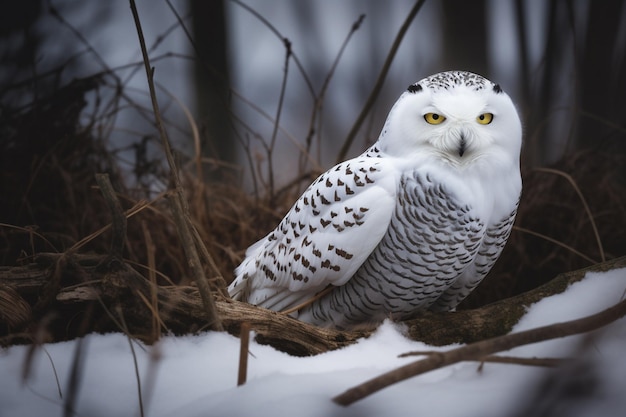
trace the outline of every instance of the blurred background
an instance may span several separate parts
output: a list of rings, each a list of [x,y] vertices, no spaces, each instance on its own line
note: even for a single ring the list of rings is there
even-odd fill
[[[345,157],[355,157],[376,139],[391,106],[408,85],[436,72],[452,69],[472,70],[500,84],[516,103],[523,118],[525,140],[522,160],[525,188],[516,229],[502,259],[499,286],[511,288],[497,295],[525,290],[560,272],[625,254],[626,32],[626,8],[623,0],[427,0],[410,22],[407,17],[418,1],[332,0],[233,0],[137,0],[137,6],[154,70],[160,107],[181,165],[207,184],[228,184],[270,204],[262,209],[253,207],[235,219],[201,218],[209,236],[221,222],[231,222],[225,233],[235,236],[211,245],[219,254],[227,277],[248,244],[267,233],[316,174],[332,166],[373,88],[402,25],[409,23],[381,90]],[[119,190],[134,198],[151,197],[169,187],[161,144],[156,131],[136,30],[127,1],[3,0],[0,17],[0,182],[1,261],[7,265],[39,249],[31,230],[44,233],[49,242],[41,248],[61,250],[95,229],[97,210],[84,209],[94,198],[92,171],[110,172]],[[237,211],[243,204],[231,201],[223,211]],[[218,199],[235,193],[213,187]],[[272,211],[271,217],[261,219],[259,213]],[[535,169],[549,166],[558,173]]]
[[[263,1],[137,1],[163,103],[175,99],[183,104],[163,105],[168,118],[181,130],[169,132],[181,147],[189,146],[191,133],[180,105],[188,107],[201,130],[206,156],[240,163],[242,138],[249,134],[253,148],[263,147],[253,142],[271,140],[285,69],[288,73],[280,121],[281,128],[276,137],[286,170],[309,135],[313,106],[328,76],[332,75],[315,126],[322,128],[314,134],[321,149],[316,155],[325,167],[331,163],[371,91],[392,44],[415,2],[399,0],[384,2],[370,0],[316,1],[267,0]],[[488,1],[426,0],[402,40],[379,97],[349,156],[355,155],[376,138],[390,106],[409,84],[441,70],[462,69],[477,72],[501,84],[517,103],[525,122],[525,164],[538,165],[554,162],[576,148],[600,145],[623,132],[626,110],[626,9],[620,0],[594,2],[587,0],[494,0]],[[76,80],[100,73],[117,79],[111,87],[126,87],[128,98],[120,99],[121,112],[109,127],[112,146],[123,147],[140,140],[151,121],[149,114],[135,114],[150,107],[135,26],[126,0],[76,2],[68,0],[32,0],[6,3],[0,20],[0,100],[5,114]],[[290,42],[292,54],[287,61],[283,38]],[[351,30],[361,15],[365,17],[357,30]],[[340,48],[350,35],[340,58]]]

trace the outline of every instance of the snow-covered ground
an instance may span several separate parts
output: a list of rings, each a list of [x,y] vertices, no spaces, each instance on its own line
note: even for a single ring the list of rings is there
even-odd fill
[[[144,346],[134,341],[145,416],[244,416],[248,415],[316,417],[325,416],[481,416],[626,416],[626,362],[622,359],[626,348],[626,320],[622,319],[590,336],[576,336],[517,348],[505,354],[527,357],[577,357],[575,361],[556,370],[525,366],[487,363],[479,370],[478,363],[460,363],[398,383],[345,408],[332,403],[331,398],[351,387],[418,358],[397,358],[403,352],[434,349],[429,346],[404,338],[400,327],[387,322],[371,337],[347,348],[312,357],[298,358],[276,351],[270,347],[251,343],[247,384],[236,387],[239,347],[238,339],[226,334],[211,332],[196,336],[163,338],[157,346]],[[0,417],[63,416],[63,402],[68,394],[71,366],[77,341],[46,345],[35,352],[28,379],[22,377],[29,347],[20,346],[0,351]],[[89,335],[83,341],[83,362],[75,416],[140,416],[138,385],[129,340],[121,334]],[[547,298],[532,306],[513,331],[518,331],[593,314],[619,302],[626,292],[626,268],[605,273],[589,273],[584,280],[569,287],[565,293]]]

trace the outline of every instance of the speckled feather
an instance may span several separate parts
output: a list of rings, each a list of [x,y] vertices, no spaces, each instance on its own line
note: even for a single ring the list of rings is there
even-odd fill
[[[297,317],[308,322],[342,328],[381,321],[387,317],[402,319],[424,309],[451,310],[473,290],[490,270],[500,254],[511,231],[520,194],[519,157],[521,142],[521,126],[513,104],[499,86],[476,74],[456,71],[436,74],[410,86],[392,108],[378,141],[362,155],[333,167],[313,182],[292,207],[274,231],[249,248],[228,290],[233,298],[279,311],[297,306],[331,285],[337,288],[297,312]],[[442,126],[429,126],[424,122],[423,113],[437,110],[448,119]],[[475,123],[476,116],[486,111],[494,114],[494,123],[486,127]]]
[[[395,202],[396,178],[401,173],[388,161],[363,157],[341,163],[317,178],[295,203],[276,229],[265,238],[248,249],[245,260],[236,271],[237,277],[230,287],[232,297],[277,310],[288,308],[305,300],[328,285],[343,285],[354,273],[380,241],[387,228]]]

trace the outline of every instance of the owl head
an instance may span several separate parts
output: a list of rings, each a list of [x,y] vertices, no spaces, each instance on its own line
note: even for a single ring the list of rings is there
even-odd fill
[[[428,158],[459,168],[471,166],[486,161],[490,164],[492,159],[503,163],[519,165],[519,158],[522,139],[521,123],[515,107],[509,96],[498,85],[474,73],[459,71],[450,71],[435,74],[409,86],[392,108],[379,139],[380,150],[391,156],[407,158]]]

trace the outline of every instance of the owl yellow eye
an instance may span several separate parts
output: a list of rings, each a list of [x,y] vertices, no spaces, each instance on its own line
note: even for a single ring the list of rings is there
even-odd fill
[[[439,114],[433,113],[428,113],[424,115],[424,117],[425,121],[430,124],[435,125],[441,124],[446,118],[443,116]]]
[[[485,113],[480,115],[476,119],[479,124],[481,124],[486,125],[492,122],[493,118],[493,114],[491,113]]]

